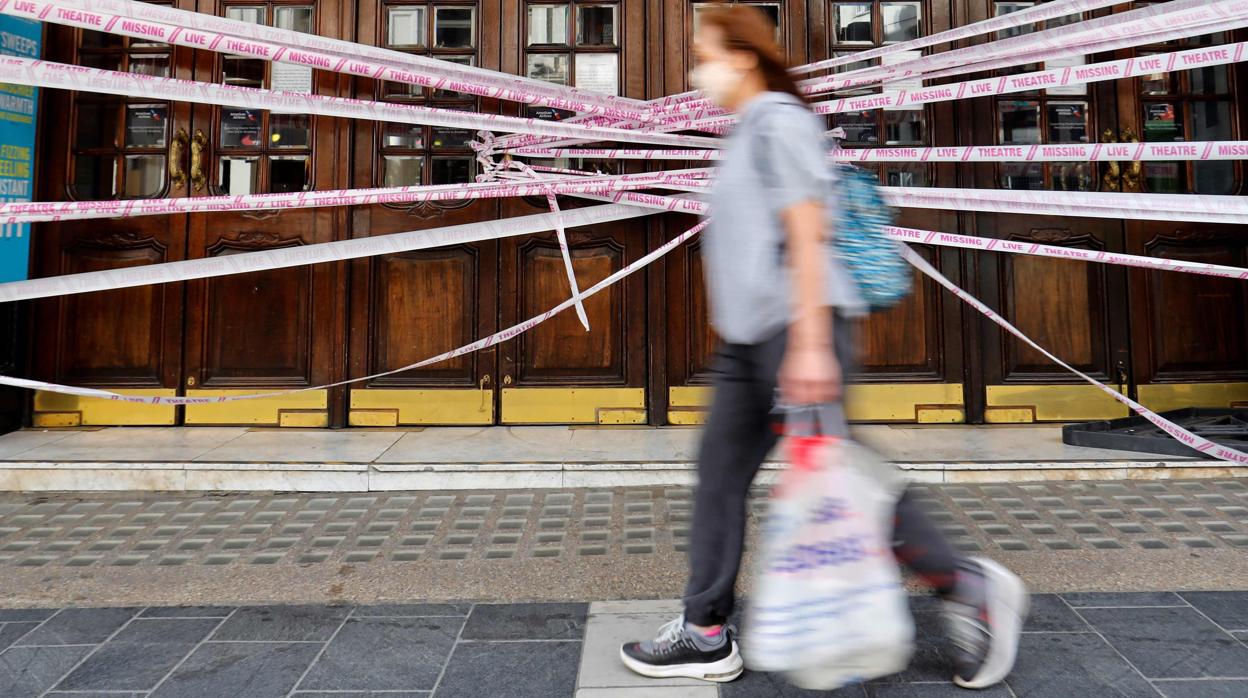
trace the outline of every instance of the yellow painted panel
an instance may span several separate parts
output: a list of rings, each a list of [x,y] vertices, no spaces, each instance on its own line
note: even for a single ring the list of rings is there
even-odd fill
[[[598,423],[604,425],[622,425],[645,424],[647,416],[647,411],[643,409],[617,409],[608,408],[599,410],[598,415]]]
[[[174,425],[176,418],[176,407],[169,405],[148,405],[128,403],[98,398],[81,397],[41,391],[35,391],[33,425],[37,427]],[[136,389],[104,388],[113,392],[126,395],[172,397],[177,393],[172,389]]]
[[[847,415],[850,420],[933,423],[964,423],[965,417],[962,384],[930,384],[909,383],[905,384],[852,384],[847,391]],[[669,422],[673,424],[699,424],[705,422],[705,409],[710,399],[710,388],[681,386],[669,388]]]
[[[603,414],[610,415],[620,410],[639,410],[645,415],[645,390],[641,388],[505,388],[502,392],[502,422],[509,424],[602,424]],[[640,422],[632,421],[626,423],[645,423],[644,415]]]
[[[847,389],[846,412],[848,419],[858,421],[887,422],[920,422],[924,420],[924,413],[932,411],[932,418],[940,417],[951,419],[957,414],[957,421],[942,421],[938,423],[960,423],[965,421],[963,391],[963,385],[959,383],[943,384],[902,383],[898,384],[852,384]]]
[[[1142,385],[1138,387],[1139,401],[1147,407],[1158,412],[1189,407],[1228,407],[1248,405],[1248,383],[1200,383],[1198,384],[1160,384]]]
[[[350,392],[350,424],[354,426],[443,425],[489,425],[494,423],[494,396],[492,390],[465,389],[357,389]]]
[[[1091,385],[986,385],[986,420],[992,423],[1028,423],[1032,422],[1102,420],[1128,416],[1128,408]],[[1034,412],[1023,419],[1022,411]],[[1012,416],[1017,416],[1019,421],[1005,421]],[[1008,408],[994,414],[994,408]],[[1112,386],[1121,391],[1122,386]]]
[[[1029,407],[1023,408],[991,407],[985,409],[985,422],[991,424],[1029,424],[1035,422],[1035,412],[1033,408]]]
[[[185,421],[186,425],[252,425],[275,426],[328,426],[327,390],[297,392],[268,398],[262,398],[202,405],[186,405]],[[253,389],[212,390],[187,390],[187,397],[213,397],[273,392],[277,390],[257,388]],[[318,413],[325,417],[317,418]]]

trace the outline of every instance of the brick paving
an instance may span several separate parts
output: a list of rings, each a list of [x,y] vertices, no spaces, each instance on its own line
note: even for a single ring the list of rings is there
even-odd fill
[[[479,491],[456,493],[278,494],[189,495],[175,494],[0,494],[0,567],[248,565],[485,560],[576,557],[625,557],[684,553],[693,504],[689,487],[653,487],[591,490]],[[964,551],[990,553],[1023,551],[1248,549],[1248,483],[1226,480],[1085,482],[975,485],[923,485],[914,487],[939,527]],[[758,489],[750,505],[754,528],[767,509],[766,490]]]
[[[688,680],[655,682],[630,674],[619,665],[614,652],[618,639],[670,618],[671,602],[488,604],[430,604],[28,609],[0,610],[0,694],[8,698],[43,696],[116,696],[164,698],[386,696],[445,698],[677,698],[789,698],[825,696],[844,698],[971,695],[949,684],[950,668],[934,602],[926,598],[913,599],[918,641],[912,666],[901,674],[831,693],[798,691],[773,675],[748,673],[736,682],[719,686]],[[1017,667],[1005,684],[977,694],[997,698],[1062,698],[1102,696],[1189,698],[1248,696],[1248,592],[1153,593],[1035,595]]]

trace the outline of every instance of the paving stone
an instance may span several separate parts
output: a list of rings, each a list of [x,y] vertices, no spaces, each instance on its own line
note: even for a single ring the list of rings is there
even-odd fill
[[[1091,632],[1091,628],[1084,619],[1069,606],[1060,596],[1051,594],[1032,594],[1030,601],[1030,611],[1024,627],[1024,632]]]
[[[1180,606],[1185,605],[1184,600],[1174,593],[1170,592],[1077,592],[1061,594],[1062,598],[1073,607],[1078,608],[1104,607],[1167,606]]]
[[[136,615],[139,609],[135,608],[72,608],[62,610],[45,622],[36,630],[28,634],[17,644],[24,645],[61,645],[94,644],[104,641]]]
[[[1179,592],[1181,597],[1225,630],[1235,630],[1248,631],[1248,592],[1229,591],[1225,592]]]
[[[465,603],[458,603],[434,604],[380,604],[360,606],[353,611],[352,618],[371,617],[410,617],[451,616],[466,617],[471,610],[473,604]]]
[[[940,619],[940,614],[932,612],[919,612],[914,614],[915,628],[915,650],[908,668],[900,673],[881,678],[879,682],[888,684],[922,682],[948,682],[954,666],[947,652],[948,644]]]
[[[479,604],[474,606],[463,631],[462,640],[578,640],[582,638],[589,605],[581,603],[542,603],[538,604]]]
[[[864,686],[859,685],[850,686],[834,691],[811,691],[798,688],[789,683],[780,675],[747,671],[737,680],[720,685],[720,697],[725,698],[862,698],[866,695]]]
[[[478,698],[489,695],[500,686],[507,686],[507,698],[551,698],[557,696],[573,696],[577,680],[577,663],[581,653],[581,642],[566,641],[530,643],[498,642],[463,643],[457,645],[438,688],[437,698]]]
[[[1079,613],[1147,678],[1193,678],[1248,677],[1248,649],[1191,608],[1120,608],[1116,609],[1085,609]]]
[[[139,614],[139,618],[226,618],[234,609],[230,607],[220,606],[172,606],[170,607],[155,607],[146,609]]]
[[[1027,633],[1022,636],[1016,663],[1006,682],[1016,698],[1070,698],[1076,696],[1117,696],[1139,698],[1160,695],[1139,673],[1099,636],[1089,633]]]
[[[951,683],[895,684],[868,684],[865,688],[867,698],[966,698],[967,691]],[[976,698],[1013,698],[1013,695],[1005,685],[999,685],[975,692]],[[840,696],[841,692],[828,694],[811,692],[811,697],[827,695]],[[785,693],[775,695],[791,695]]]
[[[349,609],[345,607],[330,607],[311,605],[293,605],[289,606],[261,606],[240,608],[212,636],[212,641],[266,641],[279,642],[302,641],[326,641],[342,623],[349,613]]]
[[[317,690],[428,690],[434,687],[464,621],[460,618],[352,618],[346,622],[299,685],[300,689]],[[519,675],[506,678],[506,674],[492,674],[491,678],[499,680],[493,687],[508,686],[509,691],[514,682],[522,679]],[[529,671],[538,670],[536,657]]]
[[[150,690],[217,626],[219,619],[136,619],[93,653],[59,683],[54,688],[63,691],[83,691]]]
[[[151,694],[149,698],[219,698],[227,686],[233,695],[251,698],[283,697],[289,693],[321,650],[321,645],[316,643],[230,643],[208,642],[199,647]]]
[[[85,646],[65,647],[11,647],[0,654],[0,695],[16,697],[23,696],[38,696],[50,688],[93,648]]]
[[[1154,686],[1167,698],[1242,698],[1248,695],[1248,679],[1230,679],[1226,680],[1177,680],[1155,681]]]
[[[0,623],[0,651],[4,650],[19,640],[39,625],[38,621],[29,621],[25,622],[14,622]]]

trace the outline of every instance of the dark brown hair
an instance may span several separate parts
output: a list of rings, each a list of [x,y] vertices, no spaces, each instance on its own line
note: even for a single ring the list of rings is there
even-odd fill
[[[805,104],[806,100],[788,70],[788,64],[775,40],[775,26],[764,12],[754,6],[723,3],[698,15],[701,26],[712,26],[720,30],[725,48],[735,51],[751,52],[757,58],[758,68],[763,76],[768,90],[791,94]]]

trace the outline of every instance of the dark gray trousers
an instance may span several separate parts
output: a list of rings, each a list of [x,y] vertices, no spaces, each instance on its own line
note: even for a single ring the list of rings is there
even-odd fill
[[[785,332],[759,344],[722,344],[714,360],[714,390],[698,458],[698,479],[689,553],[691,573],[685,594],[685,621],[702,627],[725,622],[734,608],[734,589],[741,562],[746,523],[748,490],[764,459],[780,438],[771,416],[780,364],[785,351]],[[903,495],[897,504],[894,536],[896,556],[944,595],[951,591],[959,558],[909,495]],[[834,322],[835,348],[845,376],[851,372],[854,354],[851,324],[838,317]]]

